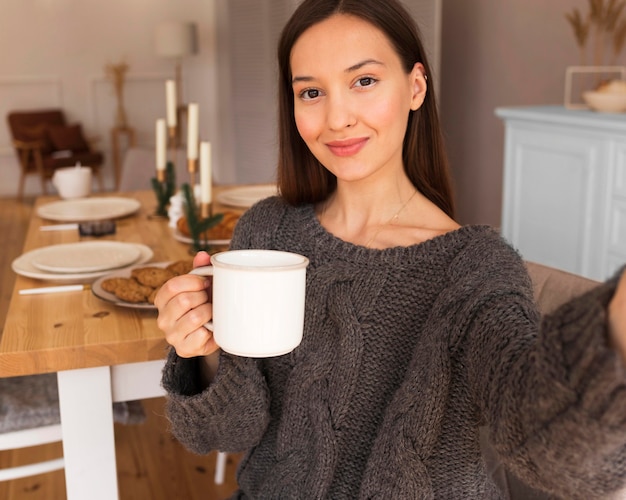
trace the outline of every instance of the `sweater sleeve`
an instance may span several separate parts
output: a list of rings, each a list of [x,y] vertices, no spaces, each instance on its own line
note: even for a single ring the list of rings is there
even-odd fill
[[[565,304],[549,316],[539,319],[521,262],[513,261],[501,280],[495,279],[474,304],[461,350],[469,371],[470,381],[490,429],[490,439],[500,458],[511,471],[530,485],[564,498],[595,498],[602,497],[622,487],[626,476],[626,371],[620,356],[608,346],[606,309],[617,283],[614,279]],[[499,274],[490,269],[491,276]]]
[[[198,376],[198,358],[187,359],[181,358],[171,349],[163,375],[163,385],[168,393],[167,408],[173,434],[181,443],[194,452],[204,454],[215,449],[232,452],[243,451],[257,444],[264,432],[269,421],[269,397],[266,385],[259,369],[257,360],[221,353],[219,367],[215,378],[207,388],[200,390],[194,382]]]
[[[163,373],[162,383],[167,392],[167,409],[172,432],[179,441],[191,450],[200,453],[207,453],[214,449],[233,452],[242,451],[256,445],[265,431],[269,421],[269,392],[257,360],[221,353],[216,377],[207,388],[202,387],[199,380],[201,358],[180,358],[172,348],[169,353]],[[269,229],[274,229],[272,209],[281,205],[276,198],[261,202],[244,214],[237,225],[230,249],[257,248],[267,247],[271,239]]]

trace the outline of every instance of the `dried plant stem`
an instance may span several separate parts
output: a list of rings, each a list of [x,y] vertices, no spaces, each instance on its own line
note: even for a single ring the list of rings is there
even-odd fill
[[[614,65],[626,42],[626,22],[621,18],[626,7],[626,0],[588,0],[589,11],[585,17],[577,8],[564,15],[572,28],[576,42],[579,48],[581,65],[585,65],[587,60],[587,48],[588,42],[592,42],[591,53],[591,64],[601,66],[608,62]],[[607,50],[610,50],[610,55],[607,59]]]
[[[123,101],[123,90],[125,79],[125,75],[129,68],[128,64],[122,62],[117,64],[107,64],[105,67],[105,74],[112,81],[117,101],[116,120],[116,126],[123,128],[127,128],[127,119]]]

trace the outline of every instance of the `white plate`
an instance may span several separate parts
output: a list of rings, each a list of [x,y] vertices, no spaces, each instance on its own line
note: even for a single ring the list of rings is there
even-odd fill
[[[267,184],[269,185],[247,186],[227,190],[220,193],[216,196],[216,201],[224,205],[243,208],[248,208],[258,201],[271,196],[277,195],[277,187],[273,184]]]
[[[172,234],[174,238],[178,241],[189,244],[193,244],[193,239],[183,234],[177,229],[172,228]],[[219,246],[225,245],[229,245],[231,240],[229,239],[224,239],[220,240],[216,239],[214,240],[202,241],[203,244]]]
[[[117,197],[90,197],[88,198],[58,201],[45,204],[38,208],[37,213],[42,218],[56,221],[69,222],[77,222],[120,218],[135,213],[141,206],[140,202],[133,198]]]
[[[55,273],[85,273],[101,271],[108,271],[132,264],[138,260],[141,254],[139,248],[134,244],[115,241],[87,241],[83,242],[53,245],[41,248],[31,260],[32,264],[40,270]]]
[[[110,273],[100,277],[92,284],[91,289],[93,294],[100,299],[115,304],[113,305],[136,309],[151,309],[156,310],[156,306],[147,302],[139,303],[133,303],[122,300],[112,293],[105,291],[102,287],[102,282],[107,279],[118,277],[123,278],[130,278],[132,269],[139,267],[144,267],[140,265],[136,265],[128,268]],[[160,262],[158,263],[153,263],[145,264],[145,266],[164,267],[172,263],[170,262]]]
[[[20,256],[12,262],[12,269],[16,274],[31,278],[50,281],[65,282],[87,282],[92,281],[107,273],[109,271],[102,271],[86,273],[63,273],[65,274],[45,272],[39,269],[33,264],[32,260],[41,249],[35,249]],[[148,246],[141,244],[134,244],[140,249],[140,257],[134,264],[142,264],[149,261],[153,256],[153,252]]]

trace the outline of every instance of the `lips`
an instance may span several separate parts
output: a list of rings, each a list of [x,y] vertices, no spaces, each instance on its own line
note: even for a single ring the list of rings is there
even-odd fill
[[[332,141],[326,144],[329,149],[333,154],[337,156],[344,157],[351,156],[356,154],[365,146],[368,141],[368,138],[354,138],[337,141]]]

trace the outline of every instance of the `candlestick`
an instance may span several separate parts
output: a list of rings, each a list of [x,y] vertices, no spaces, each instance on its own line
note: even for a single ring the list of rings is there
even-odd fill
[[[210,204],[212,200],[212,181],[211,158],[211,146],[210,142],[201,142],[200,147],[200,173],[201,195],[201,202],[205,204]]]
[[[206,219],[212,215],[211,204],[202,202],[200,205],[200,214],[202,219]]]
[[[157,177],[151,178],[151,183],[157,199],[157,207],[155,211],[155,216],[163,217],[167,216],[167,207],[176,189],[175,169],[173,162],[167,162],[166,166],[164,170],[157,170]]]
[[[195,175],[197,171],[197,159],[189,159],[187,160],[188,166],[188,171],[190,175],[190,182],[191,186],[195,186],[196,184],[196,175]]]
[[[166,80],[166,104],[167,120],[167,124],[170,129],[175,129],[177,125],[177,111],[176,84],[174,80]]]
[[[165,181],[166,153],[166,119],[158,119],[156,122],[156,162],[157,176],[158,180],[162,182]]]
[[[190,103],[188,107],[188,127],[187,150],[187,156],[189,160],[196,160],[198,157],[198,148],[199,126],[199,111],[197,103]]]

